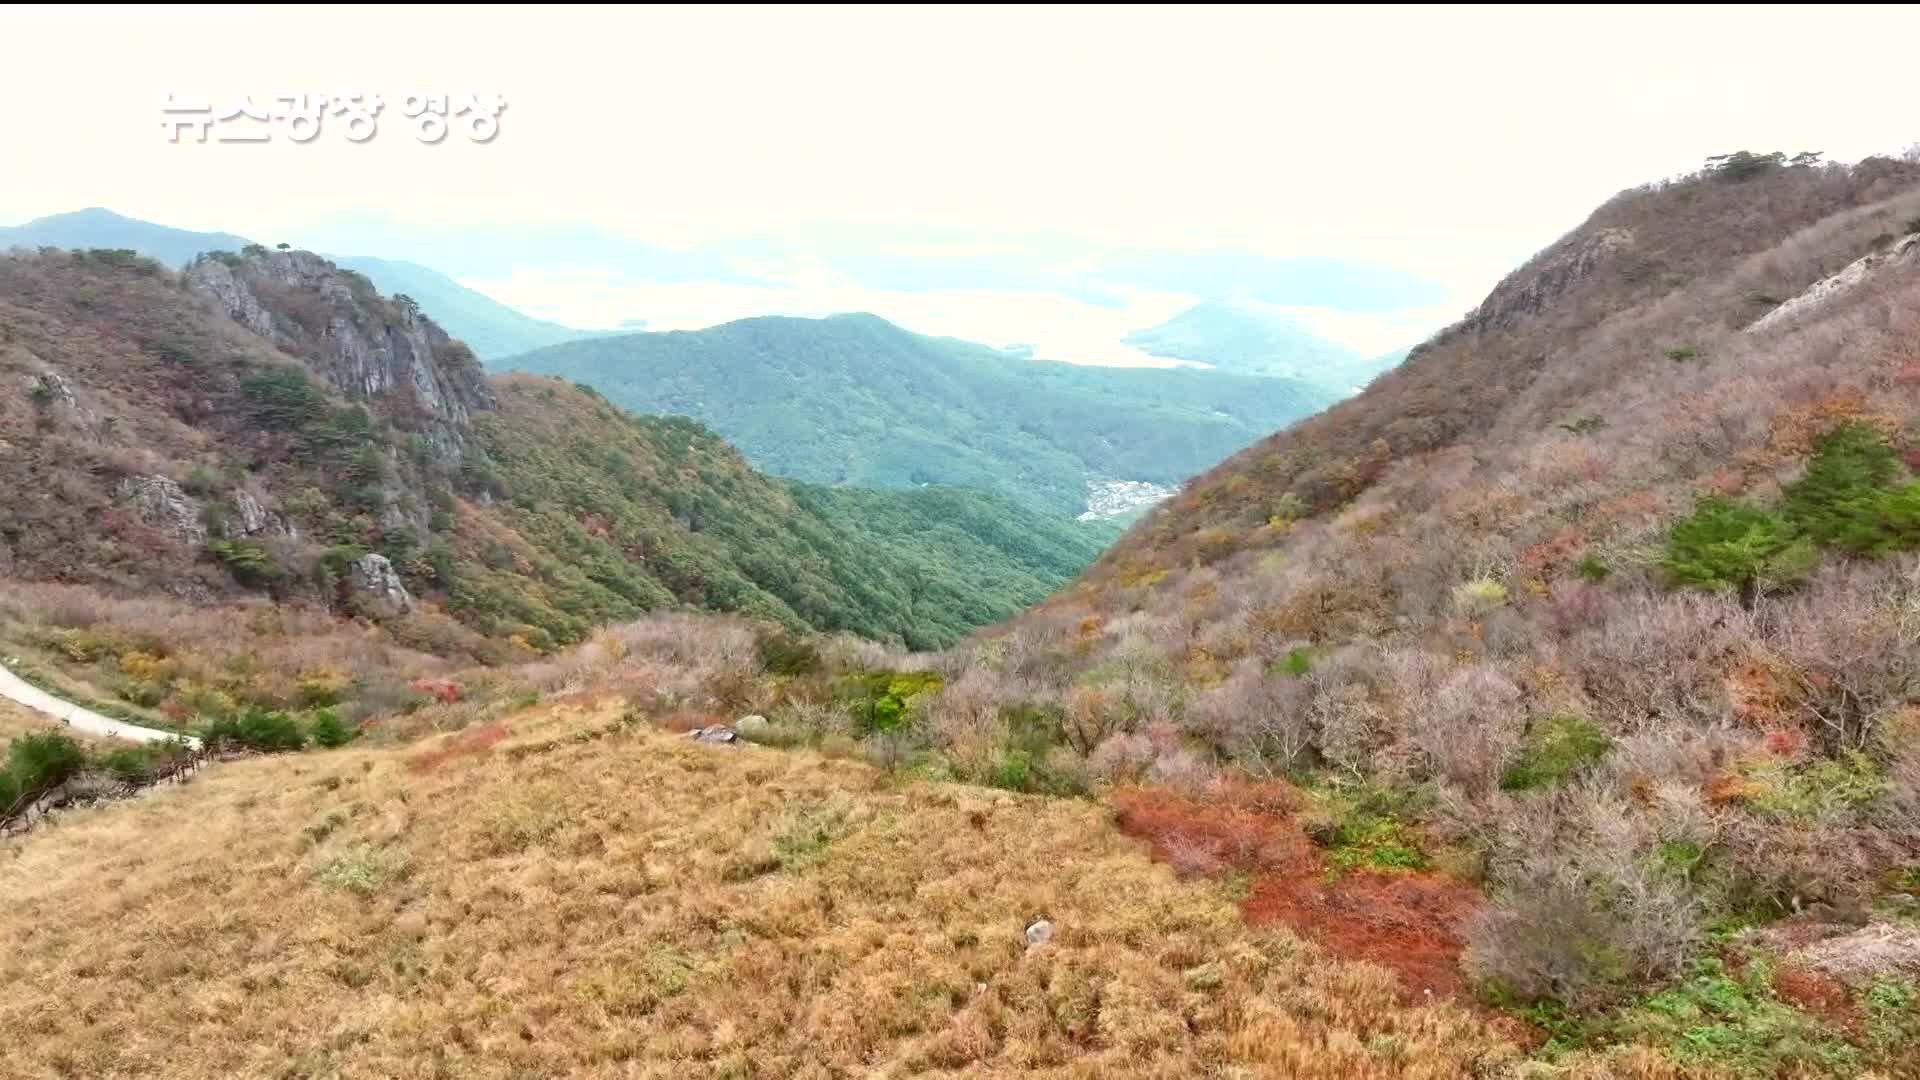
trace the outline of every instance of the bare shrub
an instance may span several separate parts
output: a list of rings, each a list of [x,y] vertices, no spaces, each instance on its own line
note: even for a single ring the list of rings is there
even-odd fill
[[[829,637],[821,648],[822,659],[829,670],[846,672],[880,670],[916,671],[927,669],[934,661],[928,654],[911,653],[849,634],[841,633]]]
[[[1576,635],[1566,650],[1581,677],[1583,691],[1593,700],[1605,725],[1626,733],[1651,722],[1708,725],[1728,715],[1724,677],[1734,661],[1754,644],[1750,616],[1732,599],[1690,593],[1634,598],[1621,605],[1603,624]]]
[[[680,664],[710,672],[757,670],[759,665],[755,634],[748,624],[720,618],[674,614],[654,616],[613,628],[607,640],[618,643],[629,655],[665,663]]]
[[[1433,772],[1472,793],[1484,793],[1496,787],[1500,770],[1524,733],[1525,713],[1519,688],[1495,668],[1482,664],[1458,672],[1441,682],[1429,705],[1412,723],[1413,739]]]
[[[1601,786],[1587,784],[1550,796],[1529,798],[1519,812],[1503,819],[1493,900],[1466,928],[1467,950],[1462,959],[1470,974],[1527,997],[1549,997],[1580,1007],[1596,1004],[1632,987],[1654,984],[1679,972],[1698,949],[1700,905],[1682,878],[1665,870],[1657,854],[1662,835]]]
[[[999,675],[983,667],[976,667],[968,670],[944,687],[927,709],[930,735],[963,775],[981,775],[987,770],[1005,736],[999,712],[1007,697]]]
[[[1722,772],[1732,760],[1750,746],[1751,736],[1724,722],[1701,728],[1651,727],[1615,739],[1609,752],[1596,768],[1597,775],[1608,777],[1618,791],[1672,784],[1702,788]]]
[[[1212,762],[1190,750],[1182,748],[1162,752],[1155,758],[1150,771],[1150,779],[1191,796],[1201,795],[1218,779],[1219,771]]]
[[[1225,684],[1197,696],[1189,712],[1189,729],[1230,754],[1235,762],[1253,774],[1270,776],[1287,772],[1304,763],[1314,743],[1314,725],[1310,705],[1313,687],[1303,678],[1267,675],[1257,657],[1238,662]]]
[[[1910,836],[1920,836],[1920,730],[1906,737],[1901,747],[1895,754],[1888,770],[1887,810],[1889,827],[1899,833]],[[1913,727],[1920,728],[1920,721],[1910,721]]]
[[[1090,687],[1077,687],[1066,694],[1063,703],[1061,734],[1068,745],[1082,755],[1090,754],[1105,738],[1130,728],[1130,713],[1112,692]]]
[[[1876,729],[1920,694],[1920,623],[1903,618],[1920,594],[1913,574],[1890,575],[1876,566],[1837,567],[1822,575],[1820,587],[1781,603],[1769,621],[1767,638],[1794,673],[1801,710],[1837,749],[1858,749],[1873,743]]]
[[[1410,709],[1413,698],[1401,695],[1400,679],[1414,669],[1425,671],[1426,652],[1390,655],[1384,661],[1373,647],[1354,645],[1315,660],[1307,678],[1312,690],[1309,707],[1316,748],[1322,760],[1358,777],[1370,772],[1394,775],[1404,771],[1404,763],[1392,748],[1397,730],[1389,710]],[[1420,658],[1410,664],[1408,656]]]
[[[1134,733],[1120,733],[1109,737],[1096,747],[1087,764],[1090,775],[1098,781],[1109,783],[1125,783],[1139,780],[1153,764],[1156,755],[1152,742],[1145,735]]]
[[[1880,889],[1883,867],[1900,860],[1900,851],[1905,845],[1876,832],[1833,821],[1766,820],[1741,815],[1731,820],[1725,850],[1749,905],[1760,907],[1777,917],[1795,914],[1817,903],[1838,909],[1860,909]]]

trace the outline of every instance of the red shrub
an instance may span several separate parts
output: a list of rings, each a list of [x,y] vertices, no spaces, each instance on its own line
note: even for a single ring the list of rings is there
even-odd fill
[[[451,704],[460,701],[463,695],[462,687],[455,681],[448,679],[423,678],[412,681],[410,689],[419,694],[430,698],[443,704]]]

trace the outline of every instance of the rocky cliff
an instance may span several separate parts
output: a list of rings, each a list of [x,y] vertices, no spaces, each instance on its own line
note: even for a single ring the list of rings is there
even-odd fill
[[[363,277],[308,251],[260,253],[257,248],[245,255],[202,256],[184,272],[189,288],[215,299],[236,322],[285,351],[306,359],[311,369],[344,397],[376,404],[395,421],[424,435],[435,449],[457,459],[465,446],[465,428],[475,413],[495,407],[495,399],[473,354],[405,299],[382,298]]]

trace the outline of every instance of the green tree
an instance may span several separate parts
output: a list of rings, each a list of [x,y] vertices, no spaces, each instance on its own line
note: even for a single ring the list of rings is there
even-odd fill
[[[1741,181],[1774,170],[1786,163],[1786,155],[1779,151],[1763,154],[1741,151],[1728,154],[1715,155],[1707,159],[1706,171],[1718,178],[1731,181]]]
[[[1811,540],[1797,534],[1790,524],[1778,516],[1760,508],[1718,497],[1702,499],[1692,515],[1674,524],[1661,563],[1677,584],[1718,591],[1737,590],[1743,604],[1750,607],[1760,596],[1786,588],[1806,577],[1817,561],[1817,552]]]
[[[352,740],[354,733],[340,720],[336,711],[331,708],[324,708],[316,711],[307,728],[308,739],[316,745],[325,748],[336,748],[345,745]]]
[[[1815,542],[1860,554],[1876,556],[1920,545],[1920,485],[1894,486],[1904,471],[1896,452],[1876,430],[1862,423],[1849,423],[1822,439],[1803,476],[1785,489],[1784,509],[1789,522]]]

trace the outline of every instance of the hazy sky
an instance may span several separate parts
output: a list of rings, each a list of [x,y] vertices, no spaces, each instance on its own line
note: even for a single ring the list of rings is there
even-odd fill
[[[1504,273],[1622,187],[1695,167],[1706,154],[1737,149],[1821,150],[1846,160],[1920,141],[1916,91],[1898,49],[1920,26],[1914,10],[1767,7],[1684,9],[776,9],[690,10],[269,8],[250,11],[185,8],[166,11],[9,9],[0,16],[0,89],[9,105],[0,157],[0,223],[96,204],[164,223],[329,248],[320,221],[369,212],[446,226],[591,224],[640,240],[684,247],[750,237],[909,231],[954,245],[1036,235],[1169,250],[1334,256],[1396,267],[1442,283],[1449,299],[1413,321],[1458,315]],[[333,127],[308,144],[167,143],[159,110],[168,93],[223,101],[298,92],[377,92],[388,102],[374,140],[352,143]],[[419,143],[398,108],[403,94],[497,92],[509,102],[493,142]],[[536,272],[491,280],[489,289],[550,313],[589,309],[590,284]],[[644,315],[645,293],[593,300],[596,322]]]

